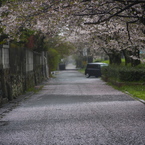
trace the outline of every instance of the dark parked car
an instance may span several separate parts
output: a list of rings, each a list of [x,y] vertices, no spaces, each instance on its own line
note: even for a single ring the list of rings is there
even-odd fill
[[[85,71],[85,75],[88,79],[91,75],[92,76],[100,77],[101,75],[101,68],[104,66],[108,66],[108,64],[107,63],[103,63],[98,62],[94,63],[88,63],[86,68]]]

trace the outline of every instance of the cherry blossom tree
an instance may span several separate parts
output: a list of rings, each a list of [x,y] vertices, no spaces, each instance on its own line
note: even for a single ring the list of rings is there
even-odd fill
[[[103,31],[105,32],[99,31],[103,34],[100,37],[102,41],[101,44],[105,43],[102,48],[104,49],[104,50],[110,57],[113,53],[113,58],[117,52],[117,57],[115,58],[119,58],[118,53],[122,52],[125,56],[126,60],[130,60],[127,58],[131,57],[130,58],[135,61],[132,62],[138,62],[133,64],[134,65],[138,64],[140,62],[139,51],[141,47],[140,46],[144,44],[140,42],[139,37],[143,36],[144,38],[143,32],[144,34],[144,21],[145,1],[139,0],[131,0],[133,1],[128,0],[124,0],[120,1],[116,0],[109,0],[105,1],[105,2],[101,0],[97,1],[89,0],[84,0],[86,6],[80,11],[78,11],[73,15],[83,17],[85,21],[84,24],[89,25],[95,25],[102,24],[105,22],[107,22],[106,28],[111,28],[112,33],[111,31],[110,33],[110,29],[108,29],[108,32]],[[122,24],[118,32],[115,25],[116,24],[115,20],[119,21],[117,25],[121,23],[121,20],[124,24]],[[126,25],[126,31],[124,31],[124,25],[125,23]],[[114,62],[119,62],[119,60],[114,59]],[[112,29],[113,24],[115,27]],[[128,38],[124,36],[126,36],[127,34]],[[143,24],[143,26],[139,25]],[[123,34],[121,37],[121,33]],[[112,36],[109,35],[111,34]],[[125,39],[122,38],[124,37]]]
[[[141,40],[144,36],[145,30],[144,32],[145,17],[144,19],[145,5],[145,0],[105,0],[107,1],[99,0],[48,0],[23,0],[19,1],[13,0],[1,0],[0,9],[0,30],[3,34],[7,35],[9,39],[17,39],[18,42],[23,34],[23,29],[33,30],[35,33],[40,32],[50,37],[54,37],[55,35],[62,34],[67,37],[68,40],[76,42],[76,41],[80,40],[85,43],[89,44],[92,53],[99,50],[101,48],[109,55],[115,54],[118,55],[123,52],[127,61],[128,55],[127,57],[128,51],[132,51],[132,59],[140,58],[134,55],[138,54],[133,52],[140,49],[144,42]],[[116,59],[113,60],[116,62]],[[7,37],[3,37],[4,39]],[[119,63],[119,59],[117,62]]]

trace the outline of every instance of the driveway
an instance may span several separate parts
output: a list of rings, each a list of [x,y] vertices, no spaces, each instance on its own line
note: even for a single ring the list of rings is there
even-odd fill
[[[91,77],[92,78],[87,78],[82,74],[74,70],[69,70],[65,71],[59,71],[55,73],[55,78],[50,79],[42,84],[44,85],[43,89],[39,92],[33,95],[29,98],[20,103],[17,107],[8,113],[0,120],[1,124],[0,129],[0,145],[145,145],[145,105],[129,96],[121,92],[116,90],[109,86],[99,78]]]

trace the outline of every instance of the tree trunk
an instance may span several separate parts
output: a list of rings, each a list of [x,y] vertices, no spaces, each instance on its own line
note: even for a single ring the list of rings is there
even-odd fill
[[[131,63],[131,57],[130,59],[131,53],[131,51],[126,50],[122,50],[123,54],[125,58],[125,65],[128,65],[126,64]]]
[[[135,49],[133,53],[133,57],[134,56],[138,59],[133,59],[132,57],[131,61],[131,66],[134,66],[132,67],[139,65],[141,63],[140,58],[140,50],[136,48]]]
[[[119,53],[111,53],[113,54],[109,54],[109,63],[111,64],[115,64],[120,65],[121,63],[121,54]]]

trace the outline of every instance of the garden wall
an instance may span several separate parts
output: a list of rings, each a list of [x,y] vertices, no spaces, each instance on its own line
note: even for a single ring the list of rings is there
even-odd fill
[[[0,104],[2,104],[10,100],[12,100],[16,98],[20,95],[24,93],[27,89],[31,88],[40,83],[46,78],[50,75],[48,75],[47,57],[47,53],[45,52],[37,53],[39,52],[34,52],[25,48],[9,48],[9,46],[0,45]]]

